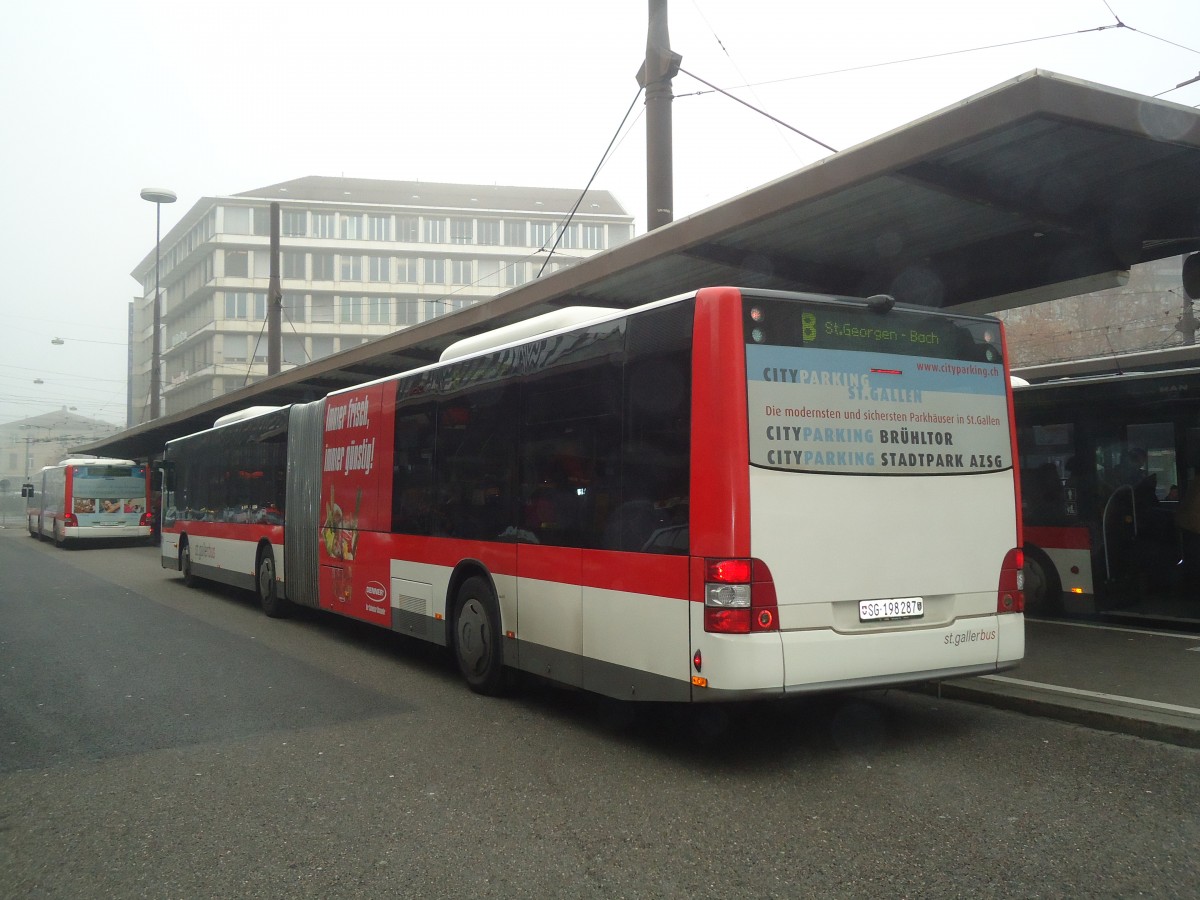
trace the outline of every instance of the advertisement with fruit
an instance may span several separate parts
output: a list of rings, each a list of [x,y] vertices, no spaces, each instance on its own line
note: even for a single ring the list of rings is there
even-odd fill
[[[391,441],[392,403],[384,403],[385,389],[394,385],[385,383],[330,396],[326,403],[322,453],[322,483],[319,516],[320,590],[322,607],[360,618],[387,624],[390,620],[390,607],[378,588],[367,592],[365,585],[388,584],[388,561],[364,557],[364,536],[390,531]]]

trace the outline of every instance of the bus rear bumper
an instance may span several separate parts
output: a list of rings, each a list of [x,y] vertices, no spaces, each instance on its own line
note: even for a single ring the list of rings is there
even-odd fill
[[[991,615],[962,618],[947,627],[885,630],[872,633],[842,634],[829,629],[811,629],[752,635],[704,635],[702,654],[706,687],[693,689],[693,700],[737,699],[758,696],[785,696],[832,691],[875,688],[996,673],[1016,666],[1024,656],[1024,616],[1019,614]]]
[[[148,538],[152,532],[150,526],[132,525],[111,525],[89,526],[63,527],[63,535],[65,540],[94,539],[129,539]]]

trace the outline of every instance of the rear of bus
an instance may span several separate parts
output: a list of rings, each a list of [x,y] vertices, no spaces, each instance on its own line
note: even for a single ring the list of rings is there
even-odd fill
[[[64,540],[117,538],[124,539],[148,538],[152,530],[152,511],[149,507],[149,491],[148,468],[131,460],[66,460],[63,465],[66,473],[66,501],[62,521],[62,536]]]
[[[885,296],[866,301],[714,289],[697,297],[692,500],[692,678],[695,700],[869,687],[996,672],[1016,665],[1024,654],[1018,485],[1015,473],[1011,397],[1000,322],[899,306]]]

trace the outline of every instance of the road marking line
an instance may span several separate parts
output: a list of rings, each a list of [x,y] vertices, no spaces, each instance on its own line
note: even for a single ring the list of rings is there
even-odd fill
[[[1093,623],[1064,621],[1043,619],[1031,619],[1027,621],[1040,625],[1051,625],[1142,634],[1196,641],[1196,634],[1188,634],[1143,628],[1097,624]]]
[[[1095,699],[1155,709],[1182,713],[1200,717],[1200,709],[1178,705],[1138,699],[1057,685],[1029,681],[998,675],[985,675],[982,679],[1037,689],[1041,689]]]

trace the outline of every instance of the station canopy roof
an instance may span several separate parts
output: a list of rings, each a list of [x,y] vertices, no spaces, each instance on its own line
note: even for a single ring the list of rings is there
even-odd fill
[[[251,406],[312,401],[334,390],[430,363],[457,340],[568,305],[626,308],[715,284],[865,296],[885,292],[904,302],[979,314],[1120,285],[1131,265],[1200,249],[1200,110],[1041,71],[1034,71],[555,273],[478,304],[274,376],[180,413],[171,414],[79,449],[116,456],[147,457],[160,453],[167,440],[210,427],[219,416]]]

